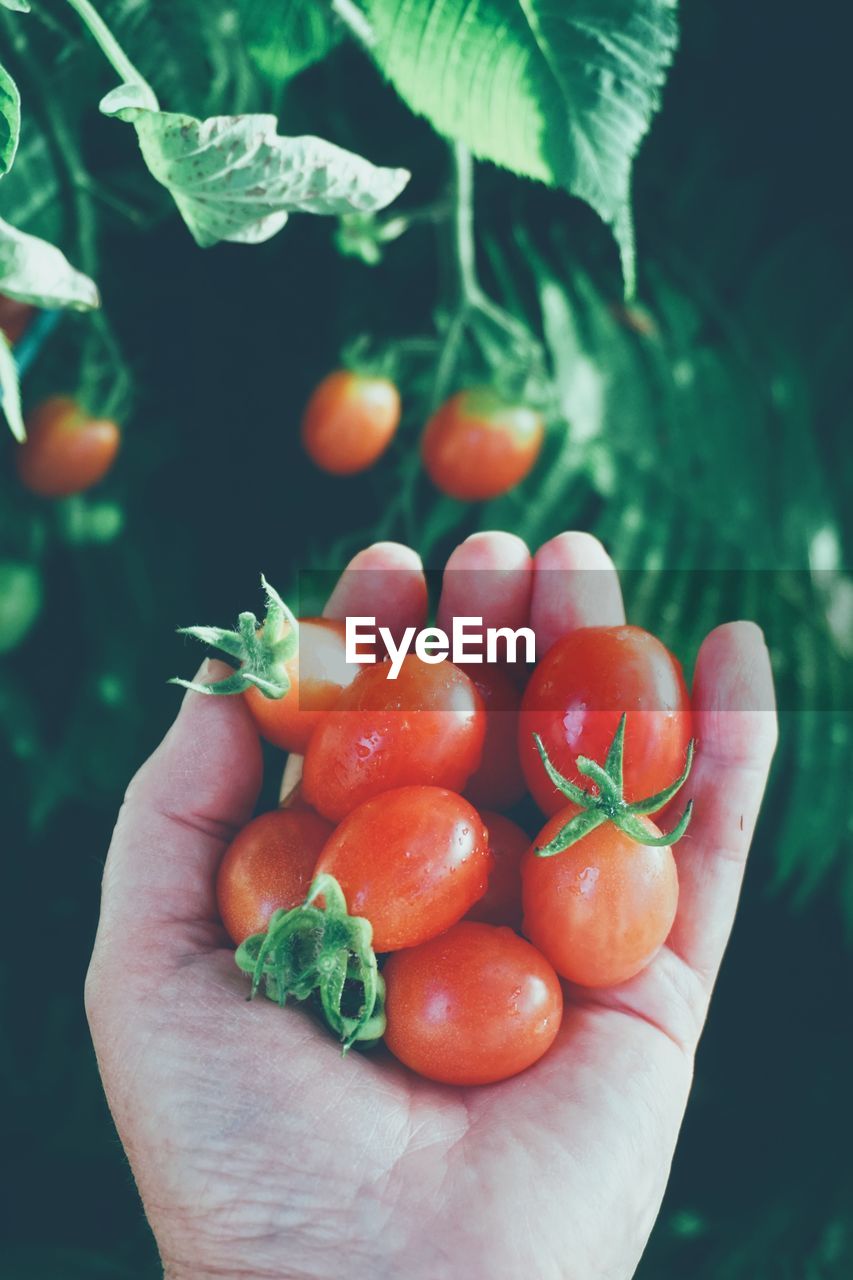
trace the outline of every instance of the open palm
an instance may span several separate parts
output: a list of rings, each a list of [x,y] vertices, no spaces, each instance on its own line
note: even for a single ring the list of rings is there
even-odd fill
[[[676,849],[681,903],[669,942],[646,972],[617,988],[594,992],[570,988],[560,1037],[541,1063],[504,1084],[462,1090],[425,1083],[382,1054],[342,1058],[326,1034],[298,1010],[245,1000],[246,986],[216,913],[213,878],[223,849],[252,812],[260,785],[261,757],[257,736],[242,701],[187,695],[175,725],[132,783],[118,822],[105,871],[101,921],[87,985],[87,1008],[108,1098],[169,1277],[404,1277],[408,1280],[621,1280],[633,1274],[659,1208],[691,1081],[693,1056],[736,906],[746,856],[776,739],[769,661],[760,631],[750,623],[731,623],[712,631],[701,649],[694,678],[697,754],[689,790],[696,802],[693,825]],[[532,557],[518,538],[496,533],[476,535],[457,548],[445,572],[439,624],[458,613],[481,616],[487,626],[532,624],[540,652],[570,627],[624,621],[616,572],[598,542],[584,534],[561,534]],[[405,548],[382,543],[356,556],[329,600],[328,615],[368,614],[395,630],[422,623],[426,597],[418,558]],[[221,673],[210,663],[205,682]]]

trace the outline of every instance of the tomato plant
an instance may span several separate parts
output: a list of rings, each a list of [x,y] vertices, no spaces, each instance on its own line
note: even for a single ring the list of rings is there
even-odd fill
[[[667,786],[683,769],[692,732],[690,703],[680,664],[657,638],[635,626],[579,628],[560,639],[536,666],[524,693],[519,721],[519,755],[528,787],[543,812],[550,815],[564,806],[564,798],[545,772],[533,735],[538,735],[555,769],[575,783],[581,778],[576,764],[580,755],[602,763],[623,713],[627,713],[624,748],[624,795],[631,802]]]
[[[468,802],[447,789],[429,786],[410,786],[388,791],[360,805],[341,822],[321,852],[316,872],[333,876],[343,891],[349,913],[371,921],[374,947],[379,952],[410,947],[437,935],[459,920],[485,891],[492,858],[483,820]]]
[[[386,790],[412,784],[426,784],[461,791],[480,762],[485,734],[485,710],[471,679],[448,661],[432,665],[410,654],[403,659],[397,680],[388,679],[388,662],[365,666],[342,693],[334,708],[325,714],[308,743],[302,780],[303,794],[309,805],[336,822],[365,800]]]
[[[562,992],[555,971],[541,953],[509,929],[465,921],[427,943],[392,955],[385,966],[387,1028],[385,1036],[388,1047],[409,1068],[430,1079],[453,1085],[481,1085],[509,1078],[532,1065],[550,1048],[559,1030],[563,1007]]]
[[[547,846],[581,810],[571,804],[550,818],[522,860],[523,932],[540,949],[561,976],[582,986],[597,987],[619,984],[644,969],[664,943],[673,923],[678,899],[678,879],[671,847],[643,845],[607,821],[564,850],[546,858],[535,852]],[[660,831],[648,817],[637,818],[652,840],[660,837]]]
[[[346,661],[344,624],[334,620],[318,618],[299,619],[299,649],[284,665],[289,683],[288,691],[281,698],[271,698],[254,685],[246,689],[244,695],[260,733],[268,741],[283,750],[304,754],[310,737],[323,716],[336,702],[343,688],[350,684],[360,669],[358,665]]]
[[[121,432],[116,423],[109,420],[93,419],[70,397],[54,396],[42,401],[26,419],[27,439],[17,448],[17,468],[21,483],[34,494],[46,497],[61,497],[83,491],[98,483],[113,466],[121,441]]]
[[[478,807],[509,809],[521,799],[525,791],[525,784],[518,753],[518,716],[520,694],[507,669],[497,665],[473,664],[460,667],[472,681],[484,704],[486,715],[485,735],[480,764],[470,778],[465,788],[465,795]]]
[[[400,394],[390,379],[363,375],[347,370],[337,370],[323,379],[313,393],[306,407],[302,423],[302,441],[307,454],[319,468],[336,475],[349,475],[371,467],[387,449],[397,429],[400,418]]]
[[[480,816],[486,827],[489,846],[493,859],[485,894],[467,912],[468,919],[496,925],[506,925],[519,929],[521,925],[521,861],[530,844],[529,836],[518,824],[501,814],[481,809]]]
[[[444,403],[427,423],[422,442],[422,456],[426,470],[437,487],[449,496],[465,501],[480,501],[493,498],[507,492],[527,476],[538,458],[544,436],[543,422],[538,412],[523,405],[508,405],[488,387],[458,392]]]
[[[239,832],[224,855],[217,874],[216,891],[219,914],[231,938],[237,945],[251,935],[265,930],[273,913],[278,910],[289,910],[302,903],[307,894],[322,847],[332,833],[332,825],[309,810],[301,808],[276,810],[259,815]]]

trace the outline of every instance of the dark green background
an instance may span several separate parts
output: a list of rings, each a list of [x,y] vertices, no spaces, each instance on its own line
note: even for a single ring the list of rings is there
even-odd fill
[[[37,116],[39,95],[69,87],[86,167],[150,204],[153,219],[143,232],[108,211],[98,219],[98,275],[108,316],[134,377],[134,406],[119,467],[97,498],[124,510],[121,537],[82,545],[64,534],[61,516],[19,496],[10,480],[12,442],[0,441],[2,553],[33,557],[44,576],[47,602],[36,629],[3,665],[3,816],[0,1091],[8,1170],[0,1206],[0,1276],[15,1280],[156,1276],[156,1255],[102,1097],[82,1011],[82,983],[96,921],[100,870],[123,785],[166,728],[177,700],[163,679],[196,659],[171,632],[179,622],[222,622],[255,600],[257,571],[286,586],[302,564],[340,564],[344,546],[381,528],[394,477],[410,465],[411,431],[375,476],[341,485],[310,471],[297,448],[298,407],[351,333],[424,330],[434,302],[432,241],[411,233],[375,273],[334,253],[329,223],[301,217],[266,246],[200,251],[129,161],[129,138],[93,113],[108,76],[85,48],[51,80],[56,44],[43,42],[40,86],[16,65],[27,104]],[[662,359],[676,362],[679,314],[696,350],[737,351],[738,375],[679,425],[704,442],[723,474],[741,462],[720,424],[770,400],[779,376],[795,388],[796,438],[765,417],[771,468],[751,471],[755,508],[726,567],[808,568],[808,529],[829,520],[850,557],[851,297],[853,293],[849,207],[849,36],[841,5],[696,0],[684,6],[682,49],[635,177],[642,296],[677,298]],[[840,720],[796,695],[798,667],[785,659],[792,635],[781,623],[768,639],[788,677],[784,749],[697,1067],[696,1085],[663,1210],[639,1276],[731,1280],[831,1280],[853,1274],[853,1171],[851,1167],[851,891],[846,759],[823,768],[824,743]],[[412,201],[433,196],[445,163],[443,150],[351,50],[304,74],[288,97],[284,131],[317,130],[383,161],[414,168]],[[520,224],[555,267],[553,226],[565,229],[574,264],[604,300],[616,296],[615,252],[593,216],[570,201],[489,170],[480,175],[479,210],[495,264]],[[507,527],[548,535],[568,519],[608,531],[620,490],[603,494],[588,476],[567,476],[560,500],[540,509],[536,482],[493,516]],[[26,378],[27,395],[74,385],[76,352],[86,321],[64,321]],[[707,550],[693,567],[709,568],[734,516],[722,484],[705,488]],[[435,506],[425,490],[419,501],[443,524],[429,535],[436,563],[448,540],[487,518]],[[656,481],[681,466],[679,438],[654,435],[646,508],[651,528]],[[635,465],[629,421],[612,449],[622,484]],[[819,640],[806,631],[814,665],[825,666]],[[693,532],[674,521],[665,549]]]

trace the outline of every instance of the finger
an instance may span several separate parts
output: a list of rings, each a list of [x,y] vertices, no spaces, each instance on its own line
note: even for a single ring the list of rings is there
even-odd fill
[[[360,551],[343,571],[323,611],[324,617],[341,620],[349,616],[374,617],[377,625],[388,627],[397,641],[408,626],[422,628],[427,614],[427,589],[421,560],[415,551],[401,544],[383,541]]]
[[[126,958],[189,953],[220,937],[215,900],[215,872],[224,849],[252,814],[261,783],[262,760],[258,735],[242,697],[207,696],[187,691],[177,717],[164,740],[131,782],[115,829],[104,872],[101,912],[96,948],[101,954],[114,949]],[[207,659],[196,678],[206,685],[230,672],[224,664]]]
[[[704,641],[697,659],[693,690],[694,730],[697,744],[694,768],[681,794],[662,816],[659,825],[668,830],[692,795],[695,805],[691,825],[675,850],[679,879],[679,908],[668,945],[697,972],[707,990],[713,985],[732,926],[749,849],[777,739],[777,724],[771,666],[761,630],[754,623],[738,622],[717,627]]]
[[[610,557],[598,540],[586,532],[564,532],[543,545],[535,554],[531,614],[531,624],[537,636],[537,655],[540,659],[561,636],[578,627],[598,625],[620,625],[626,621],[617,572]]]
[[[516,629],[528,623],[532,582],[532,559],[525,543],[513,534],[495,531],[476,533],[457,546],[448,559],[444,572],[437,614],[438,627],[450,632],[454,616],[481,617],[484,627],[508,627]]]

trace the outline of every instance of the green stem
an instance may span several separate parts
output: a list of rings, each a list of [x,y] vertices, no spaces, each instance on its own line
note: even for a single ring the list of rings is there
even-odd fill
[[[372,52],[377,43],[375,34],[367,17],[353,0],[331,0],[331,9],[353,37],[367,52]]]
[[[151,97],[156,108],[157,100],[152,88],[124,52],[107,26],[89,0],[68,0],[69,5],[75,10],[116,72],[122,82],[137,85]]]
[[[476,274],[476,260],[474,228],[473,161],[470,151],[463,144],[456,142],[453,146],[454,180],[455,198],[453,223],[454,247],[461,299],[464,306],[473,305],[479,301],[481,293]]]
[[[482,294],[476,277],[476,254],[474,230],[473,163],[470,151],[462,143],[454,143],[452,148],[453,166],[453,205],[450,252],[455,282],[451,321],[448,326],[434,376],[430,411],[434,412],[446,397],[467,331],[471,311],[480,305]]]
[[[35,112],[41,119],[60,174],[59,182],[67,185],[72,213],[72,234],[76,245],[75,260],[80,269],[93,279],[97,278],[98,261],[95,220],[88,191],[89,179],[76,145],[76,141],[54,94],[47,88],[36,97]],[[93,372],[96,358],[90,337],[94,336],[100,343],[113,372],[112,384],[107,399],[97,404],[97,412],[104,417],[116,417],[121,421],[126,412],[130,396],[130,379],[113,334],[101,311],[96,311],[87,318],[87,337],[84,341],[78,380],[81,388],[87,388],[96,382]],[[20,25],[14,22],[9,29],[10,42],[28,81],[37,88],[41,88],[44,82],[39,69],[30,54],[26,39],[20,34]]]

